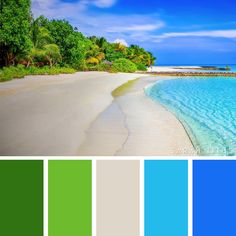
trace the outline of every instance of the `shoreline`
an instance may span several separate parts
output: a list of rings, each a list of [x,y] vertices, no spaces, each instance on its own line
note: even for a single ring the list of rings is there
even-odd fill
[[[144,91],[145,87],[160,79],[152,77],[142,77],[134,84],[127,88],[126,92],[115,97],[111,105],[98,116],[87,131],[85,142],[81,145],[78,151],[78,155],[90,156],[134,156],[182,156],[197,155],[190,138],[185,128],[179,119],[162,105],[154,101],[146,95]]]

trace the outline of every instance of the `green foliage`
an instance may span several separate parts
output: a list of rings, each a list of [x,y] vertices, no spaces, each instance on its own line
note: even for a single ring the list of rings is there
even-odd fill
[[[25,65],[33,64],[39,66],[43,66],[48,65],[51,67],[56,64],[60,62],[61,62],[61,57],[60,50],[58,46],[59,45],[54,44],[54,40],[49,30],[45,27],[49,22],[47,19],[41,16],[35,20],[32,20],[31,25],[31,39],[33,43],[33,47],[26,57],[24,57],[18,62]],[[27,63],[24,62],[27,61]]]
[[[112,66],[112,70],[115,72],[125,72],[132,73],[136,71],[137,69],[136,65],[132,62],[129,60],[124,58],[120,58],[120,59],[115,60]]]
[[[136,63],[137,69],[139,71],[147,71],[147,67],[144,65],[140,63]]]
[[[55,44],[57,44],[59,47],[62,58],[62,64],[65,65],[69,65],[77,69],[82,69],[85,67],[86,53],[89,49],[89,46],[93,43],[85,37],[80,32],[74,31],[73,27],[67,21],[63,20],[53,20],[51,21],[44,21],[44,27],[46,27],[50,32]]]
[[[27,75],[50,75],[65,74],[69,74],[74,73],[77,71],[71,68],[61,67],[49,67],[45,66],[41,68],[37,67],[30,67],[26,68],[22,65],[18,65],[17,67],[12,66],[8,67],[4,67],[4,68],[0,70],[0,82],[8,81],[14,78],[22,78]]]
[[[98,65],[99,64],[99,60],[98,59],[94,57],[91,57],[86,60],[87,64]]]
[[[156,58],[152,55],[152,53],[146,51],[142,48],[137,45],[132,45],[128,48],[127,52],[127,56],[126,58],[130,60],[136,64],[142,64],[146,66],[150,66],[154,64]]]
[[[50,33],[45,26],[48,24],[48,19],[42,16],[41,16],[34,20],[32,16],[31,22],[31,26],[30,29],[31,39],[35,47],[40,47],[40,45],[38,45],[38,41],[41,41],[38,39],[42,38],[41,39],[46,37],[46,40],[48,38],[50,42],[47,43],[51,43],[52,39],[52,36],[51,38]],[[46,32],[46,36],[45,34]],[[45,37],[43,37],[44,35]]]
[[[88,38],[78,31],[77,27],[73,28],[68,21],[62,20],[50,20],[42,16],[35,19],[30,15],[30,0],[1,0],[2,11],[0,15],[0,67],[15,65],[24,65],[26,68],[21,69],[17,67],[4,68],[0,73],[1,78],[22,77],[30,71],[33,73],[52,73],[58,66],[73,68],[77,70],[93,70],[115,72],[119,71],[126,72],[133,72],[137,70],[146,70],[146,67],[154,64],[155,59],[151,53],[136,45],[132,45],[129,47],[119,43],[110,43],[103,37],[99,37],[93,36]],[[47,67],[52,67],[51,71]]]
[[[77,69],[82,69],[85,67],[86,51],[87,51],[89,46],[88,45],[90,42],[86,39],[84,37],[81,33],[75,32],[67,37],[65,42],[67,43],[65,45],[67,50],[63,49],[65,54],[63,58],[65,63],[68,64]]]
[[[61,56],[59,48],[56,44],[46,44],[48,45],[44,45],[45,57],[48,62],[50,66],[51,67],[56,64],[57,64],[57,62],[61,61]]]
[[[26,75],[25,74],[23,67],[25,66],[21,66],[13,67],[15,66],[11,66],[9,67],[4,67],[0,72],[0,81],[4,81],[11,80],[13,78],[22,78]]]
[[[35,37],[34,47],[39,48],[41,48],[48,44],[52,44],[53,42],[53,40],[51,36],[49,31],[45,28],[43,27],[39,27],[38,32],[36,33],[38,33]]]
[[[33,61],[35,65],[40,65],[38,66],[46,64],[45,55],[45,51],[41,49],[33,48],[30,53],[29,56],[29,57],[31,60],[32,61]]]
[[[112,70],[112,66],[103,62],[102,63],[95,65],[89,65],[87,68],[87,70],[92,71],[100,71],[111,72],[111,73],[115,71]]]
[[[98,71],[103,71],[112,72],[112,65],[107,64],[103,62],[99,64],[97,68]]]
[[[106,48],[105,47],[106,60],[113,62],[114,61],[121,58],[125,58],[126,56],[126,51],[121,51],[117,50],[117,48],[116,44],[112,43],[114,44],[108,44]]]
[[[25,55],[30,49],[32,44],[30,38],[30,0],[1,0],[0,28],[0,54],[4,56],[0,58],[0,66],[4,66],[13,65],[16,63],[16,59],[17,55]]]

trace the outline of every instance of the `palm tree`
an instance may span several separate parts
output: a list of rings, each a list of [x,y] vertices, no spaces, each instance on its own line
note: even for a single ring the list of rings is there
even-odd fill
[[[43,46],[45,53],[45,57],[48,62],[50,66],[51,67],[60,61],[61,61],[61,56],[60,51],[58,45],[54,44],[48,44]]]
[[[46,18],[40,17],[38,18],[32,22],[31,31],[31,36],[33,44],[33,48],[29,54],[25,59],[29,62],[35,61],[41,63],[48,63],[51,67],[61,60],[61,56],[59,46],[53,43],[53,39],[50,34],[49,30],[42,26],[42,22],[44,22]],[[29,63],[26,64],[29,65]]]

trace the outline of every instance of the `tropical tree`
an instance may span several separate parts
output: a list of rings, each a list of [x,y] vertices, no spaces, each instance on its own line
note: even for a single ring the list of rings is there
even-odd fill
[[[52,36],[54,43],[58,45],[59,47],[62,58],[62,64],[65,65],[69,65],[77,69],[84,69],[85,65],[86,55],[85,55],[87,50],[89,50],[90,44],[92,44],[90,40],[85,37],[82,33],[78,32],[77,27],[74,31],[74,28],[70,25],[68,21],[62,20],[54,20],[46,22],[45,26],[49,31],[51,36]]]
[[[39,66],[42,66],[46,64],[50,65],[50,67],[61,61],[61,56],[59,47],[55,44],[50,32],[46,27],[49,21],[45,18],[41,16],[40,17],[36,19],[37,20],[32,19],[31,24],[31,38],[33,45],[33,47],[29,53],[19,62],[22,64],[27,64],[28,67],[30,63],[34,63]]]
[[[136,65],[132,62],[129,60],[124,58],[120,58],[120,59],[115,60],[112,66],[112,70],[115,72],[125,72],[132,73],[136,71],[137,69]]]
[[[1,55],[0,60],[0,66],[14,65],[18,56],[22,55],[27,55],[27,54],[31,47],[30,33],[30,0],[1,0],[0,3],[0,52]]]
[[[51,42],[52,40],[52,36],[51,38],[50,34],[46,27],[48,23],[48,19],[42,16],[41,16],[34,20],[32,16],[31,19],[31,28],[30,26],[31,39],[35,47],[37,47],[39,39],[43,37],[45,41],[49,36],[50,38],[47,40]]]
[[[61,61],[61,57],[60,50],[58,46],[59,45],[53,44],[47,44],[43,46],[43,48],[45,52],[45,57],[50,66],[51,67],[57,63]]]
[[[119,43],[110,43],[103,37],[98,37],[94,36],[87,38],[79,31],[79,27],[73,27],[68,21],[62,20],[50,20],[42,16],[34,20],[30,12],[30,0],[0,0],[0,66],[13,65],[19,63],[28,67],[32,64],[39,66],[49,65],[51,67],[57,64],[61,66],[69,66],[81,70],[91,67],[95,69],[104,70],[113,66],[114,71],[125,71],[129,67],[128,71],[141,70],[145,70],[147,66],[154,64],[156,58],[149,52],[135,44],[128,47]]]
[[[122,52],[125,56],[126,53],[126,49],[128,48],[124,45],[120,43],[115,43],[114,45],[115,51],[120,52]]]
[[[120,50],[119,51],[119,47],[118,44],[112,43],[111,43],[107,45],[105,49],[105,59],[111,62],[112,62],[120,58],[125,58],[125,54],[124,51]]]
[[[85,68],[86,52],[88,49],[91,42],[86,39],[82,34],[78,32],[74,32],[74,33],[69,35],[66,39],[65,42],[64,55],[61,55],[65,57],[63,57],[64,63],[68,64],[77,69],[83,69]]]
[[[93,65],[98,65],[99,64],[99,60],[98,59],[94,57],[91,57],[87,59],[86,62],[87,63]]]
[[[146,66],[150,66],[150,65],[154,64],[156,58],[152,55],[152,53],[145,51],[145,49],[140,47],[137,45],[131,45],[128,49],[126,58],[130,60],[136,64],[142,64]]]

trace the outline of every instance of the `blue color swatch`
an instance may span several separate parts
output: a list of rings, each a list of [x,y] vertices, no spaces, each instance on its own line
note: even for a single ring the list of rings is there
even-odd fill
[[[236,131],[236,79],[227,77],[206,78],[202,77],[194,78],[178,78],[176,79],[160,81],[146,89],[146,93],[152,98],[161,103],[176,115],[185,127],[193,143],[199,154],[206,155],[232,156],[236,155],[236,147],[235,143]]]
[[[236,236],[236,161],[194,161],[193,166],[193,236]]]
[[[145,161],[145,236],[188,236],[188,161]]]

